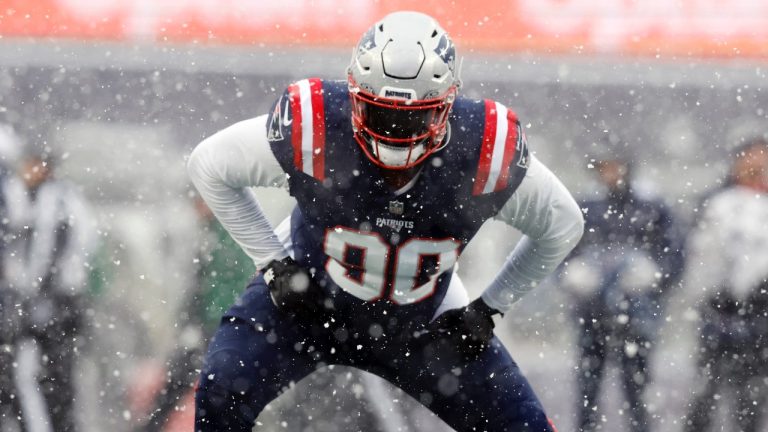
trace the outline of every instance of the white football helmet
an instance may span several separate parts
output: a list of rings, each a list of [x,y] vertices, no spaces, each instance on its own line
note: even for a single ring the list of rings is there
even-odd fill
[[[352,106],[352,122],[355,139],[369,158],[379,166],[390,169],[405,169],[413,167],[444,146],[448,129],[448,116],[460,85],[457,70],[454,44],[447,34],[431,16],[415,12],[395,12],[385,17],[373,26],[363,35],[354,52],[348,71],[348,80]]]

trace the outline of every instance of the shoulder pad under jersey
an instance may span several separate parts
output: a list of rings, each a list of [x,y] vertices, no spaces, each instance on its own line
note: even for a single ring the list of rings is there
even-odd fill
[[[323,84],[323,80],[315,78],[301,80],[291,84],[287,88],[274,104],[267,120],[267,137],[273,152],[284,171],[290,175],[302,173],[321,181],[325,179],[325,114]]]
[[[530,162],[526,138],[516,114],[502,104],[487,98],[484,102],[485,117],[483,128],[483,137],[477,161],[477,170],[474,178],[473,195],[479,195],[502,191],[508,188],[516,189],[523,178]]]

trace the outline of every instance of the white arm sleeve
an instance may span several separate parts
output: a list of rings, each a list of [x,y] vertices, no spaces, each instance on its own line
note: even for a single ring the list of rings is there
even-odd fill
[[[287,177],[271,151],[266,135],[266,115],[237,123],[217,133],[200,143],[192,152],[187,165],[188,173],[193,183],[211,210],[233,238],[253,260],[257,268],[261,268],[273,259],[280,259],[287,256],[287,252],[279,241],[272,227],[266,218],[249,187],[283,187],[287,182]]]
[[[578,242],[583,234],[584,224],[583,216],[578,205],[565,187],[549,169],[534,157],[531,157],[531,164],[522,183],[498,214],[496,218],[521,231],[524,235],[507,259],[494,280],[482,295],[483,300],[490,306],[504,313],[508,311],[512,305],[555,269]]]

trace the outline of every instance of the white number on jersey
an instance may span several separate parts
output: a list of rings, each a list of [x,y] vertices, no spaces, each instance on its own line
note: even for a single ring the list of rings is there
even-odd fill
[[[434,292],[437,279],[442,273],[453,268],[458,258],[460,242],[454,239],[429,239],[413,238],[394,248],[387,244],[378,233],[358,231],[343,227],[337,227],[326,234],[324,249],[329,258],[325,268],[336,284],[349,293],[363,300],[372,301],[383,297],[388,286],[386,274],[390,258],[395,258],[392,281],[393,288],[389,299],[397,304],[408,304],[418,302],[431,296]],[[424,269],[424,262],[429,256],[437,259],[437,269],[429,275],[429,281],[417,287],[417,279]],[[358,249],[361,253],[361,263],[356,265],[347,262],[349,249]],[[360,274],[356,277],[350,274],[350,269],[355,269]]]

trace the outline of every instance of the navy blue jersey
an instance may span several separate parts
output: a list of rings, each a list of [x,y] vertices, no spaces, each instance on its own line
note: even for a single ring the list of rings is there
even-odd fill
[[[289,190],[298,202],[292,217],[292,236],[296,261],[315,270],[315,276],[335,299],[337,307],[363,307],[353,313],[365,313],[375,308],[431,317],[445,295],[453,267],[461,252],[485,221],[497,214],[522,181],[528,166],[528,153],[524,136],[515,114],[495,101],[457,98],[449,120],[450,130],[447,146],[426,160],[415,184],[406,193],[398,194],[383,180],[378,167],[366,157],[353,137],[347,82],[310,79],[293,83],[275,103],[267,122],[267,134],[273,152],[289,179]]]

